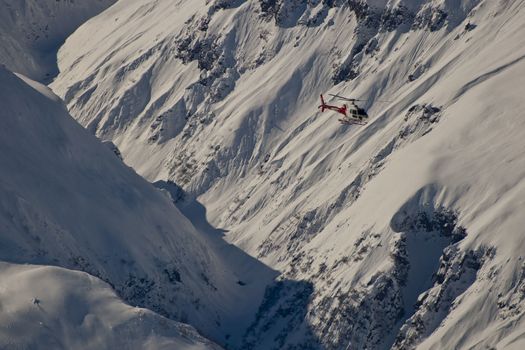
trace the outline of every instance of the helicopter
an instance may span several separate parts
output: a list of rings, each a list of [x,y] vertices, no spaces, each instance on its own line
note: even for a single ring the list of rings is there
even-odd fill
[[[361,125],[366,125],[367,123],[368,115],[365,109],[359,107],[355,102],[358,101],[367,101],[365,100],[349,98],[338,95],[329,94],[330,96],[346,101],[350,102],[350,107],[345,104],[341,106],[330,105],[326,104],[323,95],[320,95],[321,101],[321,105],[317,106],[319,107],[323,113],[326,110],[331,110],[343,115],[344,116],[338,119],[342,124],[350,125],[354,124]]]

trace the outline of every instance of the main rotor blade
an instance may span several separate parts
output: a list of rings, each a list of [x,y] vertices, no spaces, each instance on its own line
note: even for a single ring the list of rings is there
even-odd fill
[[[330,96],[345,100],[352,102],[353,101],[360,101],[357,99],[352,99],[348,98],[338,95],[333,94],[329,94]]]
[[[357,99],[349,98],[342,96],[333,94],[329,94],[330,96],[345,100],[352,102],[355,101],[363,101],[361,102],[371,101],[371,99]],[[392,101],[382,100],[374,100],[374,102],[389,103],[393,102]]]

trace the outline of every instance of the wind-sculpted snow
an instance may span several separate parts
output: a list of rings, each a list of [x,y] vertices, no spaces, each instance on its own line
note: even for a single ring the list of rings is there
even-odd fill
[[[0,63],[5,64],[9,69],[26,75],[36,80],[48,82],[58,73],[56,58],[57,51],[67,37],[79,26],[91,17],[101,12],[117,0],[84,0],[80,1],[68,0],[1,0],[0,5],[1,10],[0,17],[0,48]]]
[[[12,264],[0,262],[0,299],[2,303],[2,312],[0,316],[0,347],[4,349],[28,348],[33,349],[200,349],[219,350],[218,346],[202,337],[191,327],[165,318],[146,309],[126,305],[115,295],[110,286],[88,274],[56,267]]]
[[[276,135],[284,122],[302,115],[303,104],[331,85],[328,75],[336,84],[375,73],[396,42],[403,43],[401,38],[386,39],[391,31],[407,37],[411,33],[420,36],[426,29],[438,31],[423,18],[439,17],[434,9],[443,7],[442,11],[451,11],[450,6],[422,2],[404,5],[369,4],[361,1],[308,2],[300,1],[212,1],[203,6],[185,4],[173,5],[166,1],[155,4],[118,4],[96,19],[92,25],[99,28],[114,27],[115,44],[110,47],[108,42],[97,44],[97,37],[81,31],[70,39],[78,41],[79,45],[61,56],[61,66],[68,81],[59,78],[54,85],[56,90],[64,96],[73,114],[90,130],[105,139],[112,138],[127,156],[128,162],[152,179],[168,175],[178,181],[185,181],[168,159],[199,152],[198,158],[210,158],[192,170],[192,192],[199,194],[217,182],[217,176],[207,174],[213,168],[228,168],[229,159],[233,156],[236,164],[246,164],[242,169],[236,165],[232,175],[238,175],[254,166],[253,162],[271,152],[271,148],[281,137]],[[459,10],[454,8],[453,20],[447,21],[447,30],[456,29],[477,3],[471,1]],[[162,12],[165,19],[157,21],[149,30],[137,34],[135,29],[141,16],[154,17]],[[196,139],[205,139],[213,143],[208,147],[222,147],[220,151],[208,157],[202,153],[207,147],[193,148]],[[408,79],[416,80],[431,63],[417,59]],[[320,14],[324,14],[315,34],[309,30],[308,20]],[[151,155],[145,160],[143,151],[134,152],[135,144],[129,139],[138,140]],[[217,118],[230,120],[231,125],[217,125]],[[284,27],[280,25],[280,17],[287,21],[298,18]],[[282,75],[275,67],[290,66]],[[291,56],[302,57],[295,62],[286,63]],[[352,38],[339,43],[332,40],[343,37]],[[83,52],[92,43],[98,49]],[[258,135],[273,135],[266,142]],[[272,90],[270,86],[281,86],[287,90]],[[228,18],[234,15],[240,19],[232,22]],[[165,156],[157,157],[159,146]],[[254,142],[248,142],[244,135],[254,138]],[[369,64],[375,60],[380,64]]]
[[[255,307],[242,332],[241,344],[223,341],[225,345],[249,348],[321,348],[338,349],[516,347],[523,345],[523,235],[524,161],[520,151],[525,148],[521,79],[525,68],[524,1],[436,1],[432,0],[308,1],[121,1],[79,29],[62,48],[59,55],[60,74],[51,87],[65,99],[71,114],[98,137],[116,143],[126,163],[167,191],[187,214],[198,207],[197,220],[209,219],[228,240],[282,273],[275,283],[260,285],[263,302]],[[316,111],[320,93],[359,98],[371,118],[366,126],[342,126],[333,114]],[[344,103],[330,98],[330,104]]]
[[[2,126],[0,130],[0,221],[1,233],[0,260],[13,263],[53,265],[86,272],[108,283],[121,298],[132,305],[148,308],[164,316],[194,324],[209,336],[223,341],[228,333],[233,340],[242,335],[242,330],[237,330],[236,323],[250,317],[257,307],[253,302],[262,298],[265,286],[276,275],[273,271],[217,237],[208,237],[201,231],[196,230],[190,222],[172,203],[172,197],[154,188],[123,163],[115,146],[109,148],[102,144],[79,125],[69,116],[61,100],[46,87],[28,79],[0,68],[0,95]],[[104,338],[100,340],[109,348],[112,340]],[[21,338],[16,338],[13,344],[22,346]],[[109,326],[101,326],[107,332],[111,332]],[[74,336],[68,329],[66,337]],[[67,315],[59,321],[67,322]],[[56,310],[56,317],[60,316],[60,310]]]
[[[311,255],[297,255],[290,263],[290,268],[284,275],[290,279],[309,276],[295,285],[288,282],[279,282],[267,288],[264,299],[256,316],[256,321],[248,329],[243,348],[260,349],[273,347],[342,349],[351,344],[352,348],[361,349],[389,348],[401,324],[408,320],[402,331],[404,335],[413,324],[418,333],[413,338],[429,335],[447,312],[453,300],[467,289],[474,280],[475,274],[481,267],[483,261],[477,253],[470,252],[466,256],[457,251],[457,243],[466,237],[465,229],[457,225],[457,214],[445,208],[438,208],[434,211],[429,208],[416,209],[411,201],[392,218],[392,229],[401,235],[384,235],[367,230],[356,240],[346,255],[330,264],[323,262],[315,268],[316,262]],[[337,276],[346,269],[371,262],[378,250],[383,250],[390,266],[387,270],[373,274],[366,284],[358,283],[352,287],[344,286]],[[400,348],[412,348],[416,340],[405,341],[404,346],[399,335],[396,345]],[[416,297],[423,292],[434,296],[425,303]],[[311,321],[309,327],[303,324],[303,317]],[[439,293],[449,293],[441,300]],[[474,274],[469,270],[464,273],[463,269],[474,269]],[[267,343],[274,336],[272,346]],[[385,240],[385,236],[392,238],[389,242]],[[438,314],[434,317],[434,310],[439,310]],[[435,287],[430,288],[435,279]],[[478,261],[476,265],[469,260]]]

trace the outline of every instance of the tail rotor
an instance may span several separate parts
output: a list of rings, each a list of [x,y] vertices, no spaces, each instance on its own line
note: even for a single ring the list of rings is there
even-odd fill
[[[321,101],[321,105],[317,107],[320,108],[321,108],[321,112],[324,112],[325,110],[325,106],[326,106],[322,93],[320,96]]]

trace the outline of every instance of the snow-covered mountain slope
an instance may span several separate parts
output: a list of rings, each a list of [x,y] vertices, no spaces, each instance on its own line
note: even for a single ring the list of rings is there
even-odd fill
[[[50,81],[58,72],[56,58],[57,51],[67,37],[81,24],[91,17],[113,4],[117,0],[84,0],[80,1],[68,0],[0,0],[0,63],[6,64],[9,69],[23,74],[39,81]]]
[[[56,267],[44,266],[18,265],[1,262],[0,267],[0,300],[2,307],[0,314],[0,348],[5,349],[179,349],[190,350],[219,349],[219,347],[203,338],[191,327],[171,321],[148,310],[126,305],[116,296],[109,285],[85,273]]]
[[[211,223],[228,231],[225,238],[282,272],[282,280],[267,288],[264,301],[244,333],[242,348],[410,349],[475,348],[522,348],[525,329],[523,236],[524,172],[523,78],[525,70],[525,1],[519,0],[278,1],[158,1],[122,0],[75,32],[59,51],[60,74],[51,86],[65,100],[72,115],[95,134],[118,145],[127,164],[152,181],[172,180],[205,205]],[[316,112],[319,93],[333,93],[365,99],[371,121],[364,127],[339,125],[335,116]]]
[[[128,167],[112,152],[71,118],[61,100],[44,86],[0,68],[0,114],[2,125],[0,129],[0,240],[0,260],[13,263],[28,263],[59,266],[84,271],[109,283],[124,300],[131,304],[148,308],[170,318],[188,322],[215,339],[225,342],[225,337],[240,337],[237,322],[243,322],[255,312],[263,295],[264,287],[276,275],[273,271],[233,246],[222,243],[221,238],[196,230],[189,220],[173,205],[171,197],[152,186]]]

